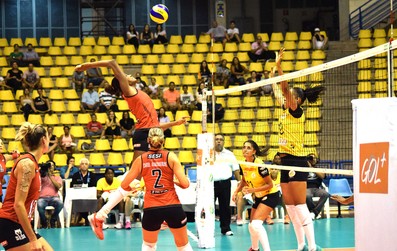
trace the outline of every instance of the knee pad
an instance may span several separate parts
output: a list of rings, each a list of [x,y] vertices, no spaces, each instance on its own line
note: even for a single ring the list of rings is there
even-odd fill
[[[157,247],[156,243],[150,243],[143,241],[142,246],[142,251],[156,251]]]
[[[261,220],[252,220],[251,224],[252,228],[255,232],[258,232],[262,227],[263,229],[263,221]]]
[[[193,251],[192,247],[191,247],[190,243],[185,244],[187,245],[181,247],[177,247],[177,250],[180,251]]]
[[[302,226],[305,226],[312,223],[313,222],[311,217],[310,212],[307,207],[306,204],[301,204],[296,206],[296,212],[297,216],[300,220],[302,224]]]

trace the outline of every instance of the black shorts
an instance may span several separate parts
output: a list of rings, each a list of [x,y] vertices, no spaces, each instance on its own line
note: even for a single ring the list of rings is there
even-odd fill
[[[308,160],[306,156],[303,157],[295,156],[288,154],[285,156],[281,157],[281,165],[287,166],[308,167]],[[280,181],[282,183],[287,183],[291,181],[302,181],[306,182],[308,177],[308,172],[295,172],[295,175],[291,177],[289,175],[290,171],[288,170],[281,170],[281,174]]]
[[[269,194],[263,197],[259,198],[255,198],[255,201],[253,205],[252,204],[252,208],[256,209],[261,203],[269,207],[274,209],[279,203],[280,197],[280,192],[276,192],[276,193]]]
[[[156,231],[160,229],[163,222],[167,222],[168,226],[176,229],[184,227],[187,223],[187,218],[185,213],[182,208],[182,205],[171,205],[166,207],[160,207],[144,209],[144,212],[142,222],[142,228],[148,231]]]
[[[15,222],[8,219],[0,218],[0,227],[1,231],[0,238],[0,243],[4,248],[6,250],[24,245],[30,242],[29,241],[29,240],[20,224]],[[42,237],[40,235],[36,233],[36,238],[38,239]]]
[[[150,128],[144,128],[135,130],[133,136],[133,142],[134,150],[142,151],[146,151],[145,152],[149,150],[149,145],[147,141],[148,135]]]

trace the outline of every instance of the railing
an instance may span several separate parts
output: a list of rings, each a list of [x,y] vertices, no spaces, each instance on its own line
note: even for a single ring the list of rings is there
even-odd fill
[[[360,29],[369,29],[373,27],[377,24],[386,19],[390,16],[390,0],[370,0],[361,6],[349,14],[349,32],[351,37],[357,38],[359,33]],[[397,6],[397,0],[393,0],[393,9],[395,10]]]

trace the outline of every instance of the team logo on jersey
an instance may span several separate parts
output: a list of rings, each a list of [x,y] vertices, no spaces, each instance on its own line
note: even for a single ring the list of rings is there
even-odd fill
[[[16,229],[15,231],[14,229],[15,237],[16,241],[20,241],[24,239],[26,239],[26,235],[23,233],[21,229]]]
[[[162,158],[162,153],[154,153],[152,154],[148,154],[147,157],[149,159],[158,159]]]

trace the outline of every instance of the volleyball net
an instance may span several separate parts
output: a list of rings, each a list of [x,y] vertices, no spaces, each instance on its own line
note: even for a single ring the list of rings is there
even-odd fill
[[[394,80],[393,55],[397,46],[397,42],[393,41],[361,52],[338,59],[327,61],[336,55],[329,55],[325,58],[317,57],[315,50],[307,60],[295,60],[284,57],[291,52],[285,52],[281,66],[284,72],[283,76],[277,76],[241,86],[231,86],[226,89],[214,85],[211,91],[207,91],[207,95],[225,108],[225,114],[222,122],[208,123],[207,128],[208,132],[222,133],[225,137],[225,147],[233,151],[240,163],[243,163],[242,148],[244,142],[249,139],[253,140],[261,147],[270,146],[269,155],[265,157],[265,161],[272,161],[279,148],[278,119],[282,112],[271,91],[272,84],[287,81],[290,87],[299,87],[304,89],[318,85],[323,85],[326,89],[320,97],[317,102],[311,104],[306,101],[302,106],[305,114],[304,133],[304,151],[307,155],[313,153],[329,164],[324,167],[324,172],[345,175],[352,175],[352,115],[351,100],[358,98],[373,98],[392,97],[395,89]],[[257,72],[270,71],[275,66],[275,62],[264,62],[250,63],[248,67],[251,72],[254,68]],[[341,171],[327,171],[327,168],[340,169],[351,169],[347,172]],[[343,167],[338,164],[351,162]]]

